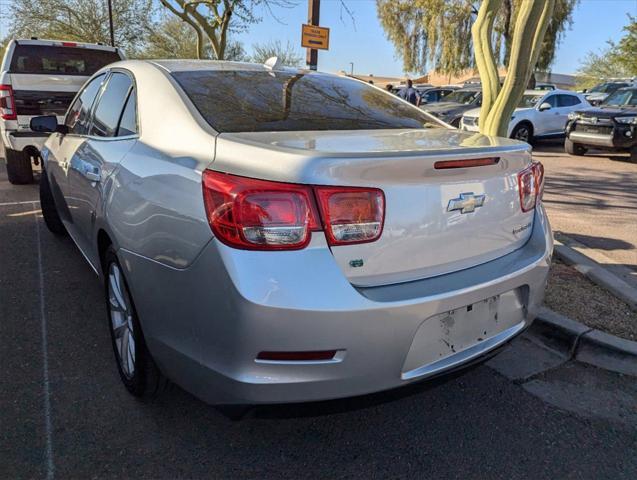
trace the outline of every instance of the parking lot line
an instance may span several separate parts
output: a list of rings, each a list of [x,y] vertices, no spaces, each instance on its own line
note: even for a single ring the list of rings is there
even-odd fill
[[[0,207],[7,206],[14,206],[28,204],[34,204],[38,203],[38,200],[32,200],[30,201],[26,201],[8,202],[0,203]]]
[[[45,418],[46,444],[46,463],[47,479],[53,479],[55,474],[55,469],[53,457],[52,421],[51,414],[50,387],[48,357],[47,322],[46,315],[44,289],[44,281],[41,237],[40,230],[39,211],[35,211],[34,215],[36,231],[37,255],[39,283],[39,295],[42,345],[43,367],[44,413]],[[36,202],[33,200],[32,204],[36,207]]]

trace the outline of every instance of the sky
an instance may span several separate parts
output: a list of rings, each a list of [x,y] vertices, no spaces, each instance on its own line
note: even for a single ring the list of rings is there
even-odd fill
[[[330,51],[319,51],[319,70],[333,72],[341,70],[350,71],[350,62],[354,62],[354,72],[360,74],[373,74],[377,76],[403,76],[401,61],[395,57],[393,46],[386,38],[376,15],[375,0],[344,0],[354,16],[354,24],[346,11],[342,9],[338,0],[321,0],[321,26],[330,27]],[[622,35],[622,27],[628,23],[627,13],[637,16],[637,0],[581,0],[574,13],[572,29],[566,32],[552,68],[555,73],[575,73],[581,60],[589,50],[597,51],[605,47],[607,40],[618,40]],[[263,22],[250,26],[250,30],[235,37],[243,43],[249,54],[253,44],[277,40],[297,46],[300,53],[305,54],[300,47],[302,24],[307,22],[307,3],[303,0],[295,0],[300,2],[297,6],[289,9],[276,7],[274,11],[278,21],[274,20],[266,11],[262,12]],[[0,21],[0,33],[6,32],[10,19],[4,18]],[[4,9],[11,0],[0,0],[0,7]]]
[[[373,74],[377,76],[403,76],[402,62],[395,57],[393,46],[387,39],[376,15],[375,0],[344,0],[354,15],[355,26],[346,12],[342,11],[339,0],[321,0],[320,26],[330,27],[330,51],[319,51],[318,69],[332,72],[340,70],[350,71],[350,62],[354,62],[354,72],[360,74]],[[552,67],[553,73],[575,73],[581,60],[588,51],[604,48],[607,40],[619,40],[622,35],[622,27],[628,23],[627,12],[637,16],[637,0],[581,0],[573,15],[573,24],[571,30],[566,31]],[[284,24],[278,23],[266,15],[262,23],[252,26],[250,31],[238,36],[249,52],[251,44],[264,42],[273,39],[279,39],[284,43],[289,40],[293,45],[300,45],[301,25],[307,21],[307,4],[303,2],[292,9],[276,9],[277,18]]]

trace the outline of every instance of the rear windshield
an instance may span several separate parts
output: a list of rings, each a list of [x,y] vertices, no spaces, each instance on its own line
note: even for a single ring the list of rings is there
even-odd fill
[[[462,104],[471,104],[476,100],[479,95],[480,91],[470,90],[456,90],[445,97],[445,102],[454,102]]]
[[[379,129],[424,128],[441,126],[432,117],[386,92],[359,81],[331,75],[303,72],[231,71],[185,71],[172,74],[205,119],[217,132],[246,132]]]
[[[72,75],[90,76],[105,65],[121,60],[120,56],[116,52],[89,48],[35,45],[22,45],[18,44],[15,48],[10,67],[11,73]]]

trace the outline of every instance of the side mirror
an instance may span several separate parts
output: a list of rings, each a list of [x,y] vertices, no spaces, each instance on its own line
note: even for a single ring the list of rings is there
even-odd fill
[[[30,129],[35,132],[50,133],[54,132],[58,132],[64,134],[68,133],[68,127],[65,125],[59,125],[57,121],[57,117],[54,115],[46,115],[44,116],[39,116],[33,117],[30,121]]]
[[[552,108],[550,103],[546,102],[543,102],[539,107],[539,111],[544,111],[549,110]]]

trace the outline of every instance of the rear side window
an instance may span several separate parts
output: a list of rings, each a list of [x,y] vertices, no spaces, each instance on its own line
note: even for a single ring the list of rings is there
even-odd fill
[[[105,78],[105,74],[100,74],[89,82],[83,89],[72,105],[67,114],[65,123],[68,128],[70,133],[82,135],[87,133],[89,124],[91,108],[94,102],[96,96]]]
[[[137,134],[136,107],[136,93],[134,89],[130,93],[120,121],[117,133],[117,136],[128,136]]]
[[[183,71],[172,74],[207,122],[219,132],[246,132],[383,129],[412,128],[419,129],[441,125],[419,109],[409,105],[392,95],[357,80],[318,73],[299,72],[239,71]]]
[[[103,137],[112,137],[116,135],[118,125],[124,106],[132,85],[132,81],[128,75],[118,72],[114,72],[110,77],[100,98],[94,113],[90,134],[91,135]]]
[[[16,44],[9,69],[11,73],[34,74],[76,75],[85,76],[90,76],[104,66],[122,59],[116,52],[89,48],[36,45],[24,45]]]
[[[558,95],[558,106],[561,107],[567,107],[577,105],[581,103],[581,102],[578,97],[571,95]]]

